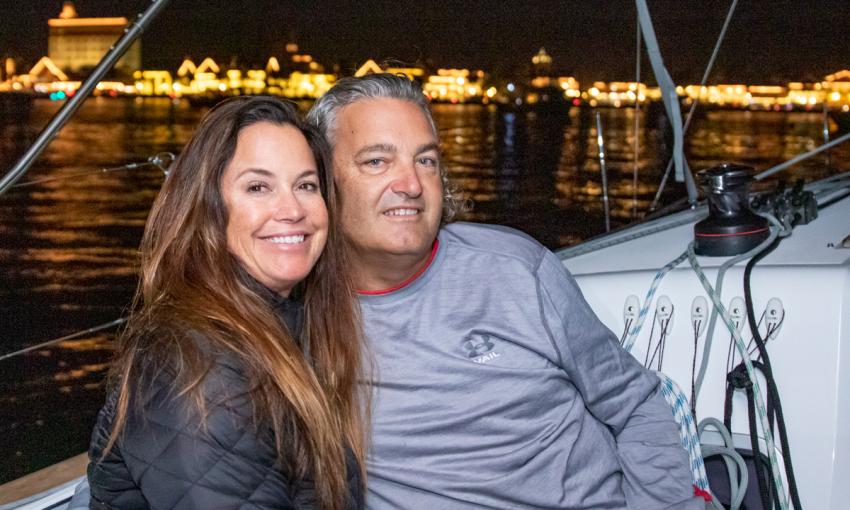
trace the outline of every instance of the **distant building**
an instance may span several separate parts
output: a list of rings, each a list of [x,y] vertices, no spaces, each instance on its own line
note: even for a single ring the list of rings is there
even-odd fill
[[[72,73],[84,73],[94,67],[123,34],[128,19],[121,17],[91,18],[79,18],[73,2],[66,1],[58,18],[49,19],[48,56],[53,63],[65,72]],[[118,62],[115,69],[120,74],[130,76],[141,68],[141,45],[137,40]]]
[[[541,47],[537,54],[532,58],[533,74],[533,78],[549,78],[553,76],[552,67],[552,57],[546,52],[545,48]],[[546,86],[550,84],[546,83],[545,85],[536,85],[539,86]]]
[[[485,73],[481,71],[471,72],[466,69],[438,69],[436,74],[429,76],[423,87],[424,92],[434,101],[439,102],[463,103],[470,102],[485,102],[485,94],[483,88]]]
[[[380,74],[385,73],[397,75],[404,75],[411,80],[423,81],[425,73],[423,69],[419,67],[383,67],[377,64],[373,59],[369,59],[361,66],[357,69],[354,75],[356,77],[361,77],[370,74]]]

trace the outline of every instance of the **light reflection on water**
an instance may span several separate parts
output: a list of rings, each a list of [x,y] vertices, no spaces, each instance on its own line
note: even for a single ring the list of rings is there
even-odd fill
[[[0,354],[113,320],[123,314],[135,285],[137,247],[148,210],[164,177],[158,168],[150,167],[135,170],[89,174],[12,190],[0,198]],[[522,229],[552,248],[572,244],[603,231],[602,195],[594,112],[575,108],[557,115],[502,111],[479,105],[435,105],[434,110],[449,174],[475,206],[463,219],[508,225]],[[101,383],[111,354],[112,332],[90,338],[78,339],[0,363],[0,483],[85,450],[94,415],[103,398]],[[63,176],[140,161],[161,151],[179,152],[204,111],[167,100],[117,100],[91,99],[52,143],[25,180]],[[726,161],[742,162],[763,169],[822,143],[820,113],[789,113],[710,111],[697,117],[687,143],[688,161],[695,170]],[[641,129],[635,134],[633,110],[602,109],[601,116],[606,147],[612,222],[617,226],[632,220],[633,193],[632,172],[637,165],[639,176],[636,193],[638,211],[647,210],[667,163],[671,143],[664,135],[665,118],[653,112],[640,112]],[[0,119],[0,169],[8,169],[60,106],[56,103],[37,101],[32,110],[14,118]],[[825,158],[817,158],[797,167],[790,175],[816,177],[830,173],[821,167]],[[850,158],[850,147],[840,147],[832,152],[833,164],[845,169]],[[682,187],[675,184],[664,196],[668,202],[680,196]],[[634,146],[636,135],[641,148],[635,165]]]

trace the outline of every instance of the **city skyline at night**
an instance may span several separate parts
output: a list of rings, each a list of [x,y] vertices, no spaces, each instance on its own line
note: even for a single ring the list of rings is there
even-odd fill
[[[142,39],[142,67],[175,69],[186,56],[198,59],[211,56],[225,62],[235,58],[245,65],[257,65],[282,52],[286,42],[294,41],[326,66],[336,66],[346,75],[370,58],[436,66],[485,69],[495,74],[509,75],[521,72],[531,56],[542,46],[552,55],[556,73],[575,76],[580,80],[633,80],[635,73],[635,8],[633,2],[515,2],[494,8],[491,2],[436,0],[428,3],[375,1],[367,7],[354,3],[256,0],[234,9],[233,3],[219,0],[173,0]],[[778,83],[790,80],[814,81],[835,70],[850,67],[850,3],[830,0],[810,2],[742,2],[738,5],[710,82],[745,82]],[[664,1],[649,1],[664,60],[676,82],[698,82],[728,9],[728,2]],[[5,25],[0,33],[0,56],[12,57],[32,66],[47,50],[47,19],[57,16],[62,7],[62,1],[19,2],[0,0]],[[126,0],[119,6],[108,0],[80,0],[75,3],[81,16],[125,16],[131,19],[148,5],[150,0]],[[643,77],[651,75],[644,56]]]

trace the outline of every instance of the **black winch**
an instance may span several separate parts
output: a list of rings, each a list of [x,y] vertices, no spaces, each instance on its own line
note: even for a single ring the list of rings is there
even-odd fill
[[[752,167],[741,165],[726,163],[700,171],[696,176],[707,197],[709,208],[709,216],[694,226],[696,254],[707,256],[732,256],[744,253],[756,247],[769,236],[768,220],[752,212],[749,207],[748,185],[752,178]]]

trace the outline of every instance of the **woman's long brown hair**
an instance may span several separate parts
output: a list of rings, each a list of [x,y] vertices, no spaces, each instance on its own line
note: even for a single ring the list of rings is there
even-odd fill
[[[302,123],[292,105],[268,96],[225,100],[208,113],[179,157],[175,160],[150,213],[141,244],[140,279],[129,324],[119,337],[113,377],[119,392],[114,426],[106,452],[119,440],[132,403],[156,370],[171,366],[176,373],[175,387],[178,395],[188,395],[202,418],[210,395],[201,395],[201,384],[213,361],[208,349],[200,349],[192,337],[201,334],[215,351],[223,351],[241,361],[251,385],[257,423],[271,424],[280,463],[292,477],[313,476],[318,508],[334,510],[345,508],[347,491],[345,446],[351,447],[360,465],[361,479],[365,481],[364,462],[368,403],[357,388],[361,373],[363,344],[355,289],[345,265],[347,248],[336,218],[338,207],[326,144],[320,135]],[[226,233],[228,215],[220,189],[221,178],[236,149],[237,137],[242,128],[260,122],[293,125],[304,134],[316,158],[322,192],[330,216],[327,246],[308,277],[292,293],[303,298],[305,309],[303,343],[294,338],[274,313],[269,298],[247,274],[227,248]]]

